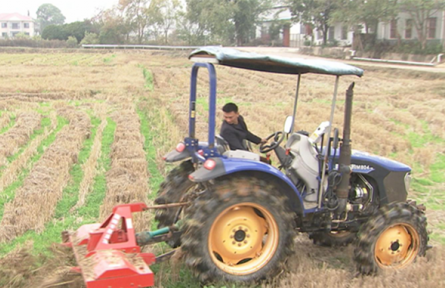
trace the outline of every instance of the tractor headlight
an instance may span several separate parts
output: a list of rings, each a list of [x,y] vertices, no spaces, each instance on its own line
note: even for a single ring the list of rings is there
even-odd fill
[[[404,178],[405,187],[407,194],[409,193],[411,181],[411,175],[409,171],[408,174],[407,172]]]

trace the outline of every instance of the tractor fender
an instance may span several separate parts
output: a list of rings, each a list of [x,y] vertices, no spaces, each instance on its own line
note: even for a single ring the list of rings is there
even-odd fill
[[[224,158],[216,157],[214,158],[210,158],[198,169],[188,176],[190,180],[196,182],[203,182],[213,180],[222,176],[224,176],[236,174],[253,175],[258,178],[270,182],[275,182],[280,189],[289,200],[290,207],[299,215],[304,216],[303,200],[301,197],[300,193],[292,182],[278,169],[268,164],[261,162],[235,158]],[[215,161],[210,166],[208,161]]]
[[[165,161],[170,163],[180,161],[187,159],[191,157],[189,152],[187,151],[189,150],[185,150],[181,152],[175,151],[177,150],[173,150],[164,155],[163,158]]]

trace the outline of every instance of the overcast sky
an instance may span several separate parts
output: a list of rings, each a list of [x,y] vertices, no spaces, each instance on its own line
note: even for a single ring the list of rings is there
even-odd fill
[[[0,13],[12,13],[16,12],[27,16],[29,11],[31,17],[36,18],[36,12],[40,5],[49,3],[52,4],[61,10],[62,14],[66,17],[65,23],[67,23],[84,20],[86,18],[90,18],[97,14],[98,11],[105,8],[110,8],[118,3],[120,0],[46,0],[0,0]]]

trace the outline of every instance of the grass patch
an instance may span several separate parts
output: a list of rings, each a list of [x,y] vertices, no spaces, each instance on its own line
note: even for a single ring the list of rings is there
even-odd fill
[[[70,173],[72,178],[69,184],[64,190],[63,197],[56,207],[55,218],[52,222],[46,223],[44,233],[38,234],[34,231],[28,231],[23,235],[15,239],[10,243],[0,246],[0,255],[4,255],[11,251],[17,246],[31,240],[34,242],[33,254],[37,254],[41,253],[50,255],[48,248],[53,244],[61,241],[60,237],[62,230],[76,229],[82,225],[96,222],[99,216],[100,206],[103,202],[106,192],[106,182],[105,173],[111,168],[111,160],[110,158],[111,146],[114,140],[114,134],[116,126],[115,122],[109,118],[108,123],[103,132],[101,152],[101,156],[98,161],[98,170],[102,172],[94,178],[93,192],[87,196],[85,206],[79,208],[76,213],[70,213],[69,209],[75,205],[77,201],[79,186],[83,178],[83,172],[80,167],[88,159],[97,129],[101,121],[97,118],[92,118],[92,137],[84,141],[83,146],[79,154],[79,162],[72,167]]]
[[[426,144],[431,143],[441,144],[445,143],[445,140],[439,137],[432,134],[429,129],[428,124],[426,121],[421,121],[422,125],[423,135],[417,133],[411,132],[408,133],[407,137],[412,146],[412,147],[419,148],[424,147]]]
[[[429,234],[429,237],[434,240],[438,242],[442,245],[445,245],[445,235],[440,233],[432,232],[434,233]],[[443,229],[442,230],[443,232]]]
[[[156,132],[152,130],[149,124],[153,122],[154,119],[150,119],[148,115],[149,111],[144,109],[144,110],[137,109],[137,112],[141,121],[141,133],[145,138],[143,150],[144,149],[148,165],[148,169],[150,176],[149,186],[151,189],[151,191],[157,191],[164,178],[158,169],[155,161],[156,157],[157,148],[153,144],[153,138],[156,137]],[[153,193],[152,195],[149,195],[149,199],[154,200],[157,194]],[[152,112],[156,112],[157,110],[153,108]]]
[[[430,179],[434,182],[439,183],[444,183],[445,181],[445,155],[441,154],[437,154],[436,160],[430,167],[431,175]]]
[[[433,186],[429,185],[423,185],[424,182],[418,181],[419,179],[414,179],[412,186],[415,192],[415,198],[418,202],[426,205],[427,209],[436,210],[443,210],[445,203],[445,196],[441,188],[434,185]]]
[[[108,64],[110,64],[116,56],[117,55],[113,54],[109,57],[107,57],[103,58],[103,63]]]
[[[418,178],[413,178],[412,186],[420,202],[425,204],[428,209],[437,210],[443,210],[445,203],[445,196],[440,186],[440,184],[445,182],[445,155],[441,153],[435,153],[436,157],[434,163],[428,167],[427,172],[429,172],[426,177]],[[439,137],[432,135],[428,127],[428,123],[422,120],[422,127],[424,134],[422,135],[412,132],[407,135],[408,139],[413,147],[424,147],[424,146],[432,143],[441,145],[441,144],[445,143],[445,140]],[[413,170],[417,173],[423,173],[421,165],[414,165]]]
[[[152,71],[148,69],[142,65],[139,65],[140,68],[142,68],[142,70],[145,82],[144,87],[145,88],[149,90],[149,91],[153,91],[154,89],[154,81]]]
[[[205,111],[208,112],[209,110],[208,98],[206,97],[200,97],[196,99],[196,103],[201,106],[202,106]]]

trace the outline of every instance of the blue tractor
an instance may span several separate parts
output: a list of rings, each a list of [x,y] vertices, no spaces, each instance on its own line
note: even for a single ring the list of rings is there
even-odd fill
[[[407,199],[410,181],[411,168],[399,162],[351,149],[350,133],[354,82],[346,92],[343,135],[340,139],[338,129],[332,129],[339,77],[345,75],[363,76],[363,70],[346,64],[322,60],[273,57],[218,47],[206,47],[193,51],[189,57],[194,63],[192,68],[189,113],[189,135],[163,158],[168,162],[183,162],[172,170],[158,191],[157,205],[179,202],[192,203],[185,209],[179,207],[157,210],[156,215],[160,227],[171,227],[179,221],[183,223],[169,243],[173,248],[180,245],[187,263],[203,282],[221,281],[250,282],[273,277],[285,268],[285,262],[293,250],[296,231],[308,233],[315,243],[328,246],[345,245],[354,242],[355,248],[353,258],[360,274],[372,274],[382,270],[403,268],[426,253],[428,238],[426,227],[427,223],[423,206]],[[260,153],[274,151],[279,161],[279,168],[260,161],[259,155],[248,151],[231,151],[223,139],[215,133],[216,95],[217,82],[215,64],[259,71],[297,75],[297,87],[292,116],[287,117],[283,130],[272,133],[268,138],[269,142],[260,146]],[[336,78],[330,117],[311,135],[294,131],[301,76],[307,73],[331,75]],[[208,69],[210,84],[208,130],[208,142],[200,142],[195,136],[197,76],[199,69]]]

